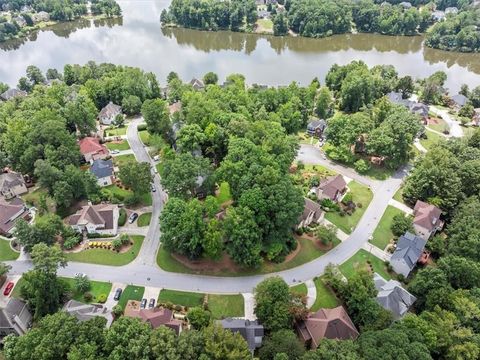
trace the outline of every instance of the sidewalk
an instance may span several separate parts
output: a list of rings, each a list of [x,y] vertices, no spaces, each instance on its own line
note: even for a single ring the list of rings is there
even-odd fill
[[[314,304],[316,300],[317,294],[317,292],[315,284],[313,280],[309,280],[305,282],[305,284],[307,287],[307,303],[306,305],[309,310]]]
[[[413,209],[412,209],[404,204],[394,199],[390,199],[388,204],[392,206],[393,206],[409,215],[413,215]]]
[[[364,249],[373,255],[379,258],[384,261],[390,261],[391,257],[391,254],[384,251],[375,246],[370,243],[365,243],[363,246]]]

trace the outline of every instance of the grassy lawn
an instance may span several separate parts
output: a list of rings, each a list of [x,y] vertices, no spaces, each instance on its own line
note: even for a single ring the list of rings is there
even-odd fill
[[[244,300],[243,295],[239,294],[237,295],[208,295],[208,307],[211,312],[214,319],[222,319],[228,317],[244,317]]]
[[[20,291],[22,286],[24,282],[24,281],[23,277],[19,279],[19,280],[16,284],[12,292],[12,295],[10,296],[17,298],[21,298]]]
[[[119,136],[126,135],[127,127],[125,126],[118,128],[112,128],[106,129],[106,136]]]
[[[269,31],[273,31],[273,24],[272,20],[268,19],[258,19],[257,22],[258,26],[263,30]]]
[[[128,285],[123,291],[119,301],[118,300],[118,305],[120,305],[124,310],[128,301],[131,300],[141,301],[142,300],[145,288],[140,286]]]
[[[115,251],[106,249],[87,249],[77,253],[67,253],[66,256],[68,261],[80,262],[97,264],[115,266],[122,266],[132,262],[136,258],[138,254],[144,239],[144,236],[132,235],[130,237],[134,244],[126,253],[116,253]]]
[[[439,132],[443,132],[445,130],[449,130],[449,127],[445,120],[438,118],[435,119],[438,121],[438,124],[427,124],[429,125],[426,127]]]
[[[115,166],[117,166],[121,168],[123,166],[127,163],[136,161],[135,156],[132,154],[128,154],[126,155],[122,155],[113,157],[113,159]]]
[[[330,288],[326,286],[322,278],[318,276],[314,281],[316,287],[317,295],[315,302],[312,307],[310,311],[316,311],[322,308],[333,308],[339,305],[340,303],[339,299],[337,298],[335,294]]]
[[[128,141],[124,140],[120,142],[108,142],[105,144],[108,149],[111,150],[117,150],[121,151],[125,150],[129,150],[130,148]]]
[[[378,225],[373,234],[373,238],[370,242],[374,245],[383,250],[384,250],[387,245],[394,236],[390,228],[393,221],[393,217],[398,214],[402,214],[407,215],[403,211],[393,206],[389,205],[383,215]]]
[[[303,283],[291,287],[290,290],[291,292],[303,295],[307,295],[308,292],[307,287],[304,283]]]
[[[391,176],[394,172],[394,170],[385,168],[386,167],[381,167],[372,165],[368,171],[363,175],[365,175],[374,179],[381,180],[385,180]]]
[[[431,131],[426,130],[425,135],[428,137],[425,139],[421,138],[420,141],[421,145],[427,149],[428,150],[436,143],[440,140],[445,139],[447,139],[443,136],[438,134]]]
[[[15,260],[19,257],[19,253],[11,249],[9,240],[0,239],[0,261],[11,261]]]
[[[140,201],[142,205],[147,206],[151,206],[153,201],[152,198],[152,196],[150,192],[148,192],[140,196]]]
[[[378,273],[387,280],[390,280],[392,277],[388,272],[386,268],[385,263],[380,259],[371,254],[367,250],[361,249],[353,256],[339,267],[344,276],[348,279],[354,275],[358,269],[365,268],[367,265],[367,260],[371,260],[373,271]]]
[[[139,216],[138,220],[137,221],[137,225],[140,227],[148,226],[149,225],[151,220],[152,214],[150,211],[149,213],[145,213]]]
[[[355,204],[362,204],[361,209],[358,205],[356,209],[351,216],[348,215],[342,216],[337,212],[329,212],[325,214],[325,218],[347,234],[351,233],[358,223],[366,210],[369,204],[373,197],[371,190],[366,186],[362,185],[355,181],[351,181],[348,185],[349,189],[353,196],[353,200]]]
[[[49,196],[48,197],[48,193],[47,189],[41,188],[39,188],[34,191],[28,191],[30,192],[21,196],[21,197],[27,204],[32,205],[39,209],[40,205],[40,198],[43,194],[47,195],[46,199],[47,205],[49,212],[55,212],[56,208],[56,205],[54,200]]]
[[[403,186],[396,191],[396,192],[393,197],[393,199],[401,203],[405,204],[404,200],[403,199]]]
[[[203,304],[204,294],[200,293],[187,292],[164,289],[162,289],[159,295],[158,302],[161,303],[171,302],[171,303],[184,306],[191,307],[199,306]]]
[[[235,271],[230,269],[220,269],[216,272],[207,270],[203,271],[196,271],[189,268],[178,261],[168,252],[161,246],[157,255],[157,263],[163,270],[171,272],[209,275],[222,276],[240,276],[271,273],[285,270],[300,266],[317,258],[326,253],[326,251],[320,249],[311,241],[307,239],[301,238],[299,240],[301,248],[297,255],[292,259],[290,261],[278,264],[272,263],[263,263],[259,269],[244,269],[239,271]],[[335,246],[339,244],[340,240],[336,239],[334,243]]]
[[[102,282],[90,280],[91,288],[89,291],[93,296],[92,303],[98,302],[98,297],[103,294],[108,296],[112,288],[112,284],[107,282]],[[74,289],[75,279],[71,278],[66,278],[62,277],[62,279],[66,281],[70,286],[73,292],[73,299],[82,302],[86,302],[83,297],[83,294],[75,292]]]
[[[232,198],[229,185],[227,182],[222,182],[219,187],[219,193],[217,197],[217,201],[219,205],[221,205],[226,202],[231,200]]]
[[[143,131],[139,131],[139,136],[141,140],[144,144],[148,146],[149,145],[150,135],[148,131],[146,130],[141,130]]]
[[[118,199],[122,201],[128,196],[132,194],[133,193],[129,190],[123,189],[119,187],[116,185],[110,185],[103,188],[102,189],[102,190],[107,191],[111,193]],[[145,206],[151,206],[152,204],[152,197],[150,192],[148,192],[140,196],[140,203]]]

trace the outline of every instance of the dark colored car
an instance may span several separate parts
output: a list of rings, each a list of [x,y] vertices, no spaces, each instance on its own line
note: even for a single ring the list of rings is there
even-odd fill
[[[137,215],[139,214],[135,212],[133,213],[129,216],[128,222],[131,224],[137,219],[139,215]]]
[[[4,290],[3,295],[8,296],[12,290],[14,286],[14,283],[13,282],[9,282],[6,286]]]
[[[149,302],[149,309],[154,308],[155,304],[155,299],[153,298],[151,298]]]
[[[147,299],[145,298],[143,298],[141,302],[140,308],[143,309],[145,309],[147,304]]]
[[[117,301],[119,300],[123,291],[121,288],[118,288],[115,293],[114,300]]]

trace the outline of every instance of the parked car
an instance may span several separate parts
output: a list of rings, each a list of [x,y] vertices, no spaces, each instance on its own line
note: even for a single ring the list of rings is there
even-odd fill
[[[147,299],[145,298],[143,298],[141,302],[140,308],[143,309],[145,309],[147,304]]]
[[[117,149],[113,149],[115,150],[111,150],[111,154],[118,154],[121,152]]]
[[[159,155],[155,155],[153,158],[154,161],[159,161],[160,160],[160,156]]]
[[[155,304],[155,299],[153,298],[151,298],[149,302],[149,309],[154,308]]]
[[[152,183],[151,190],[152,192],[156,192],[156,189],[154,185]]]
[[[14,286],[14,283],[13,282],[9,282],[6,286],[3,293],[4,296],[8,296],[11,292]]]
[[[76,272],[75,277],[79,277],[83,278],[87,276],[85,273],[77,273]]]
[[[128,222],[131,224],[137,219],[139,215],[137,215],[139,214],[135,212],[133,213],[129,216]]]
[[[114,300],[117,301],[119,300],[123,291],[121,288],[117,288],[117,289],[114,296]]]
[[[153,167],[153,172],[156,174],[158,174],[158,169],[155,167]]]

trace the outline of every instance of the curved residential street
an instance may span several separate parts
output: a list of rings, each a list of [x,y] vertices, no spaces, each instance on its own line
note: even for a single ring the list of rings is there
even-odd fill
[[[157,191],[152,193],[153,201],[153,211],[152,220],[141,250],[136,260],[129,264],[121,267],[97,265],[85,263],[70,262],[66,268],[58,270],[60,275],[72,277],[77,273],[86,273],[92,280],[131,284],[188,291],[197,291],[209,293],[249,293],[263,278],[274,274],[240,277],[217,277],[165,272],[156,265],[156,256],[159,245],[160,232],[159,221],[159,216],[163,206],[163,200],[166,195],[161,188],[159,176],[157,174],[154,181]],[[407,172],[406,168],[398,171],[390,178],[384,181],[378,181],[359,175],[353,170],[333,163],[325,159],[323,153],[316,147],[309,145],[302,145],[299,151],[297,159],[307,164],[320,164],[370,187],[374,196],[369,206],[355,229],[346,240],[324,255],[310,262],[289,270],[283,271],[275,274],[281,276],[290,284],[307,281],[321,274],[329,263],[340,264],[346,261],[365,245],[378,224],[382,215],[391,199],[400,186]],[[145,161],[154,165],[138,135],[137,127],[144,119],[139,118],[132,121],[128,126],[127,135],[128,140],[137,160],[141,162]],[[12,266],[11,275],[18,275],[30,269],[32,265],[29,260],[9,262]]]

